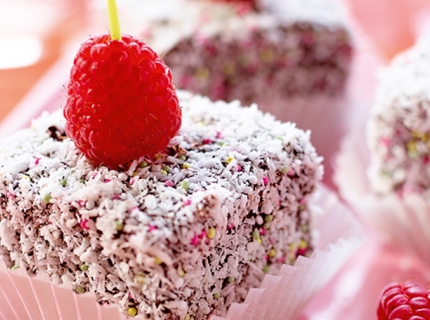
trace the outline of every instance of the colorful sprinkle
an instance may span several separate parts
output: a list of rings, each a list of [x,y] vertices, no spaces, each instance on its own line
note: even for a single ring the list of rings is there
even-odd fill
[[[51,194],[47,193],[49,194],[45,194],[43,198],[43,201],[47,204],[49,203],[52,197],[51,198]]]
[[[145,282],[145,275],[143,274],[138,274],[137,276],[136,274],[135,280],[138,284],[143,285]]]
[[[155,264],[160,265],[164,262],[162,261],[157,255],[154,259]]]
[[[188,180],[184,180],[181,182],[181,186],[186,192],[189,188],[190,184]]]
[[[218,292],[217,292],[213,294],[213,298],[216,299],[220,298],[221,294]]]
[[[191,205],[192,201],[192,200],[188,198],[188,199],[185,200],[183,204],[184,207],[187,206]]]
[[[192,167],[191,164],[185,162],[182,166],[182,168],[186,170]]]
[[[232,283],[236,280],[235,277],[231,276],[230,275],[227,279],[228,284],[229,283]]]
[[[81,271],[88,271],[89,267],[88,265],[84,264],[80,267]]]
[[[60,181],[60,183],[62,187],[66,187],[67,185],[67,181],[68,180],[64,179]]]
[[[168,179],[165,183],[165,186],[168,187],[173,187],[174,185],[173,181],[169,180]]]
[[[36,158],[35,161],[35,165],[38,165],[41,159],[42,158]]]
[[[183,277],[185,274],[185,272],[182,268],[178,270],[178,275],[179,277]]]
[[[139,166],[141,168],[146,168],[148,165],[148,163],[144,161],[140,163]]]
[[[115,229],[118,231],[122,231],[124,226],[123,222],[121,221],[115,221]]]
[[[81,286],[77,286],[76,285],[75,290],[78,294],[82,294],[86,292],[86,291],[85,287]]]
[[[136,307],[129,307],[127,312],[129,316],[134,317],[136,316],[138,312]]]
[[[266,185],[268,185],[269,181],[269,180],[265,175],[262,180],[263,180],[263,184]]]
[[[83,219],[80,223],[80,225],[82,229],[87,230],[89,229],[88,225],[88,221],[90,220],[86,219]]]
[[[215,238],[216,234],[216,229],[214,228],[209,228],[207,232],[207,236],[210,240],[211,239]]]
[[[230,163],[235,159],[234,156],[230,156],[226,159],[226,163],[229,164]]]

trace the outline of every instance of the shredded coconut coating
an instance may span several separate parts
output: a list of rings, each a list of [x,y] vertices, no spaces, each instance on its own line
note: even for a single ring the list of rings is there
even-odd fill
[[[381,74],[380,85],[378,90],[375,104],[372,110],[368,125],[368,143],[371,153],[371,161],[368,172],[374,191],[382,194],[395,193],[401,196],[408,193],[428,193],[430,186],[430,81],[430,37],[422,37],[414,47],[395,58],[389,67]]]
[[[61,112],[43,116],[33,122],[32,127],[21,131],[0,146],[0,247],[3,258],[9,268],[23,267],[31,275],[46,272],[54,283],[71,282],[77,293],[95,292],[99,303],[117,303],[126,315],[131,309],[149,319],[207,319],[211,314],[224,315],[232,302],[244,300],[249,289],[260,285],[265,273],[277,273],[283,263],[292,263],[298,255],[309,255],[312,251],[310,212],[307,203],[322,174],[321,159],[309,141],[310,133],[297,129],[293,123],[279,123],[271,115],[261,113],[256,107],[242,108],[239,103],[211,102],[206,98],[179,92],[183,115],[183,124],[180,132],[154,161],[142,158],[117,171],[101,166],[94,169],[64,134],[64,120]]]

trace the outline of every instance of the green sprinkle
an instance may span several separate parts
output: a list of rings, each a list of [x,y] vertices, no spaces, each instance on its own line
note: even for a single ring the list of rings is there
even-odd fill
[[[49,203],[51,199],[51,195],[49,194],[45,194],[43,198],[43,201],[47,204]]]
[[[187,314],[184,318],[184,320],[191,320],[191,318],[190,314]]]
[[[14,270],[18,269],[19,267],[19,265],[15,264],[9,269],[13,271]]]
[[[185,271],[182,269],[181,268],[178,272],[178,274],[181,278],[182,277],[185,275]]]
[[[254,229],[252,233],[252,237],[255,239],[261,238],[260,237],[260,232],[256,229]]]
[[[286,174],[289,170],[289,167],[288,166],[284,166],[281,170],[282,174]]]
[[[144,168],[148,166],[147,162],[143,161],[144,162],[140,163],[139,167],[142,168]]]
[[[115,227],[117,231],[119,231],[123,230],[124,224],[123,226],[123,222],[119,221],[115,221]]]
[[[86,292],[86,291],[85,287],[80,286],[76,286],[75,290],[78,294],[82,294]]]
[[[220,298],[221,294],[218,292],[217,292],[213,294],[213,298],[216,299]]]
[[[170,173],[171,168],[168,166],[166,166],[162,169],[168,173],[169,171]]]
[[[83,178],[81,178],[80,181],[80,183],[84,183],[87,181]]]
[[[308,225],[302,225],[301,228],[303,232],[307,232],[309,229]]]
[[[88,271],[89,267],[88,265],[84,264],[80,267],[81,271]]]
[[[271,225],[271,223],[270,222],[266,222],[263,227],[267,230],[270,229]]]
[[[67,183],[67,181],[68,180],[64,179],[63,180],[62,179],[60,183],[62,187],[66,187]]]
[[[303,205],[299,205],[298,208],[299,211],[303,211],[305,208],[305,206]]]
[[[223,145],[224,147],[225,143],[226,142],[221,141],[217,142],[218,145],[222,147]]]
[[[190,185],[188,180],[183,180],[181,183],[181,187],[185,190],[187,191],[188,190]]]
[[[269,265],[265,265],[267,266],[264,266],[262,270],[264,273],[268,273],[270,269]]]
[[[186,159],[187,158],[183,155],[182,154],[179,158],[180,160],[185,161]]]
[[[232,283],[236,280],[235,277],[231,276],[230,275],[227,279],[228,284],[229,283]]]
[[[128,315],[132,317],[135,317],[136,316],[138,312],[136,307],[129,307],[128,310]]]
[[[272,222],[273,220],[273,215],[266,215],[264,219],[266,223],[267,222]]]
[[[216,234],[216,229],[214,228],[209,228],[207,231],[207,236],[210,240],[211,239],[215,238]]]

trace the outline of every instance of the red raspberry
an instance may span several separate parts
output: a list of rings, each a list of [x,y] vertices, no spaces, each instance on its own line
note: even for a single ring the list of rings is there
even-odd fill
[[[112,168],[143,156],[152,156],[163,150],[179,130],[181,123],[181,111],[172,81],[172,73],[154,51],[142,41],[123,34],[122,40],[112,40],[109,34],[92,38],[82,44],[75,58],[68,87],[68,96],[64,111],[66,121],[66,133],[75,143],[77,148],[95,165],[102,164]]]
[[[406,283],[402,284],[395,283],[388,286],[383,290],[377,312],[378,320],[430,320],[430,290],[428,290],[422,285],[409,282]]]

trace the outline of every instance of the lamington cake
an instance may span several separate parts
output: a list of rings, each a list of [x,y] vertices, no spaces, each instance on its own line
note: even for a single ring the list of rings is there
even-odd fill
[[[100,304],[115,303],[129,316],[140,315],[148,319],[207,319],[211,314],[224,315],[232,302],[243,301],[249,289],[258,286],[266,273],[275,274],[284,263],[292,263],[300,255],[309,255],[313,248],[311,211],[307,204],[322,175],[321,159],[309,141],[310,133],[300,130],[292,123],[282,123],[258,110],[255,105],[243,109],[238,102],[212,102],[207,98],[178,91],[183,117],[181,131],[153,160],[143,157],[117,169],[110,169],[102,165],[94,167],[65,134],[65,120],[61,112],[43,116],[33,122],[32,126],[5,140],[0,147],[0,250],[2,258],[9,268],[24,268],[30,276],[46,273],[54,284],[71,283],[76,293],[94,292]]]
[[[300,117],[309,117],[311,108],[304,114],[299,111],[291,112],[284,109],[302,109],[312,103],[318,111],[318,104],[324,103],[327,108],[333,107],[334,102],[330,98],[342,96],[350,68],[353,44],[344,9],[340,2],[331,0],[293,0],[229,1],[190,0],[142,1],[130,0],[122,2],[119,8],[121,15],[125,17],[124,30],[132,34],[137,34],[158,52],[174,74],[174,81],[178,88],[183,88],[209,97],[214,101],[220,99],[228,102],[238,98],[245,106],[256,102],[262,110],[269,111],[283,121],[299,121]],[[104,1],[93,1],[92,12],[104,11]],[[306,124],[304,129],[310,129]]]
[[[371,153],[371,161],[368,174],[375,192],[383,194],[390,193],[396,193],[400,195],[407,193],[422,193],[429,194],[430,182],[430,82],[430,38],[426,36],[421,38],[414,47],[394,58],[390,66],[381,74],[380,83],[375,103],[368,124],[368,143]]]

